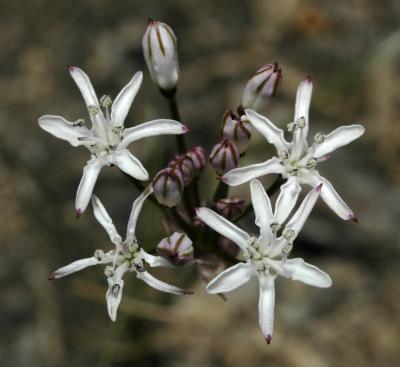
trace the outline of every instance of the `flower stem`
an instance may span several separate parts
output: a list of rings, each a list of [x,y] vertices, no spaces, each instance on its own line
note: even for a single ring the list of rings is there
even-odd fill
[[[214,193],[213,198],[213,202],[216,203],[221,199],[227,197],[229,189],[229,186],[222,181],[220,180]]]

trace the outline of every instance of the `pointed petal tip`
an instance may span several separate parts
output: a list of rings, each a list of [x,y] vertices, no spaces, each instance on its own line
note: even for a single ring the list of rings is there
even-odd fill
[[[76,215],[76,219],[79,219],[82,214],[82,210],[79,208],[75,210]]]
[[[316,192],[321,192],[321,191],[323,184],[324,183],[321,183],[315,188]]]
[[[194,293],[194,291],[190,290],[185,290],[187,289],[183,290],[183,294],[186,295],[193,295]]]
[[[226,177],[222,176],[217,176],[216,179],[226,184],[227,184],[227,180]]]
[[[269,346],[271,344],[272,336],[271,335],[267,335],[265,338],[266,341]]]
[[[56,279],[56,272],[52,273],[50,276],[49,274],[48,280],[51,281]]]
[[[306,82],[311,83],[313,82],[311,76],[309,75],[307,75],[305,79]]]
[[[353,213],[348,216],[348,220],[349,220],[354,223],[358,223],[359,222],[358,219],[354,213]]]
[[[183,125],[182,129],[182,133],[185,134],[191,131],[190,130],[186,125]]]

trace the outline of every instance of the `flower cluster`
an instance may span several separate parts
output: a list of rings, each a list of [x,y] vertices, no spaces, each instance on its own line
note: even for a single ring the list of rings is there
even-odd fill
[[[88,76],[78,67],[69,67],[69,72],[80,90],[89,113],[91,124],[90,129],[81,118],[72,123],[59,116],[46,115],[39,118],[39,127],[59,138],[67,141],[73,146],[84,146],[89,150],[91,158],[84,167],[75,202],[76,216],[80,216],[92,200],[94,216],[106,231],[113,246],[107,251],[97,249],[92,257],[78,260],[55,271],[48,279],[57,279],[91,266],[104,264],[108,287],[106,294],[107,309],[111,320],[115,321],[124,285],[123,275],[127,272],[132,272],[150,286],[160,291],[178,295],[194,293],[166,283],[148,273],[148,267],[174,267],[195,265],[200,279],[207,281],[206,292],[223,296],[256,277],[259,284],[259,325],[267,343],[272,342],[275,301],[275,280],[277,275],[320,288],[331,287],[332,281],[328,274],[299,258],[289,258],[295,242],[319,197],[342,219],[356,222],[357,218],[326,178],[322,177],[316,169],[318,163],[326,161],[334,150],[350,143],[364,134],[364,127],[356,124],[340,127],[328,134],[320,132],[314,136],[312,144],[308,143],[309,113],[313,84],[309,77],[299,84],[295,105],[294,120],[287,124],[287,133],[293,137],[290,142],[285,139],[285,132],[259,113],[276,95],[282,82],[282,72],[277,63],[266,64],[255,73],[245,85],[240,103],[235,109],[229,109],[223,114],[220,140],[211,148],[208,158],[220,181],[211,200],[208,196],[209,182],[202,194],[198,184],[205,171],[207,152],[199,144],[187,150],[184,136],[189,130],[181,121],[177,99],[179,75],[177,39],[171,28],[164,23],[150,20],[142,40],[143,53],[152,79],[169,105],[172,119],[159,119],[128,128],[124,126],[131,105],[140,87],[143,75],[138,71],[112,102],[111,96],[103,96],[99,101]],[[104,166],[117,166],[141,192],[133,203],[124,241],[120,236],[100,199],[93,193],[99,173]],[[177,152],[153,178],[150,184],[142,184],[151,178],[143,165],[128,149],[130,144],[142,138],[167,134],[176,136]],[[140,246],[135,234],[139,215],[146,200],[152,200],[165,215],[163,223],[167,234],[152,251],[147,252]],[[237,168],[249,145],[253,131],[259,131],[276,149],[276,156],[268,159],[264,162]],[[236,186],[250,182],[251,205],[246,205],[245,199],[229,196],[230,186]],[[238,226],[239,221],[253,211],[259,231],[257,235],[249,234]],[[266,190],[257,178],[267,174],[277,174],[277,181]],[[298,206],[298,200],[303,184],[312,187]],[[279,194],[273,206],[270,198],[279,188]]]

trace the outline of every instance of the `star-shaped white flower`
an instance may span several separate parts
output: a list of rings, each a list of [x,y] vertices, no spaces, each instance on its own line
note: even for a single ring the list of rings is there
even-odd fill
[[[309,78],[300,83],[297,92],[294,119],[295,120],[287,125],[289,132],[293,133],[292,142],[287,142],[284,136],[284,131],[276,127],[270,120],[254,111],[249,109],[245,111],[248,118],[254,127],[266,138],[268,142],[274,145],[278,155],[262,163],[234,169],[226,173],[221,179],[230,186],[238,185],[263,175],[272,173],[281,174],[283,178],[293,180],[297,185],[304,184],[314,187],[323,182],[321,197],[330,208],[341,218],[347,220],[357,221],[356,217],[353,212],[342,199],[328,180],[320,175],[316,168],[317,163],[327,160],[330,153],[339,148],[348,144],[361,136],[365,130],[364,126],[355,124],[339,127],[327,135],[320,133],[315,134],[313,145],[309,146],[307,140],[309,125],[309,110],[313,85]]]
[[[294,190],[287,184],[282,187],[273,212],[270,201],[264,189],[258,180],[252,179],[251,186],[252,203],[256,217],[256,224],[260,229],[260,235],[256,237],[251,236],[223,217],[208,208],[198,208],[197,213],[198,217],[211,228],[236,243],[243,252],[246,262],[241,262],[227,269],[211,280],[206,289],[208,293],[218,294],[232,291],[247,282],[254,276],[258,277],[259,285],[259,325],[268,344],[270,343],[273,333],[274,309],[275,297],[274,282],[277,275],[302,282],[309,285],[323,288],[331,286],[332,282],[330,276],[314,266],[304,262],[301,258],[287,259],[295,240],[309,215],[320,193],[321,185],[309,192],[295,213],[283,228],[282,223],[286,221],[296,202],[299,190]]]
[[[148,180],[148,173],[139,160],[128,151],[127,146],[133,142],[146,137],[168,134],[182,134],[188,131],[184,125],[175,120],[161,119],[150,121],[130,128],[124,129],[124,123],[131,105],[140,87],[143,77],[141,72],[137,72],[126,86],[120,91],[113,104],[109,96],[103,96],[99,101],[89,78],[80,68],[71,65],[69,72],[80,90],[89,112],[92,125],[91,130],[86,127],[82,119],[75,122],[70,122],[59,116],[46,115],[39,118],[38,123],[44,130],[57,137],[67,141],[73,146],[78,146],[82,145],[89,149],[91,156],[83,170],[83,175],[77,193],[75,206],[78,217],[87,207],[100,170],[105,166],[115,165],[131,176],[139,180]]]
[[[108,283],[108,289],[106,295],[108,313],[112,321],[115,321],[118,307],[121,301],[124,282],[122,278],[125,272],[135,272],[137,278],[142,280],[150,286],[158,290],[177,295],[192,294],[192,291],[182,289],[159,280],[146,271],[146,263],[151,267],[173,267],[166,259],[159,256],[154,256],[144,251],[138,244],[135,235],[136,223],[143,204],[146,199],[152,192],[152,188],[150,185],[133,203],[132,209],[127,228],[126,238],[123,242],[106,210],[98,198],[94,194],[92,197],[93,208],[95,217],[107,232],[115,248],[105,253],[101,250],[96,250],[93,257],[78,260],[55,271],[49,278],[50,280],[60,278],[76,272],[91,266],[103,264],[112,264],[105,267],[105,273]]]

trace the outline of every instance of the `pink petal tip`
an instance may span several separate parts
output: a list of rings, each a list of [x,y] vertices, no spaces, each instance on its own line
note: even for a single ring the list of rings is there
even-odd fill
[[[321,183],[314,189],[318,192],[322,192],[321,191],[323,184]]]
[[[184,134],[190,132],[190,130],[185,124],[182,129]]]
[[[80,209],[76,209],[75,214],[76,212],[76,219],[79,219],[82,213],[82,210]]]
[[[74,66],[70,65],[67,65],[68,72],[69,71],[71,72],[74,71]]]
[[[348,217],[348,220],[352,221],[354,223],[358,223],[358,219],[354,214],[350,214]]]
[[[308,75],[305,80],[310,83],[312,83],[312,79],[310,75]]]
[[[49,281],[55,280],[56,278],[56,273],[55,272],[51,274],[48,278]]]
[[[270,345],[272,338],[272,336],[271,335],[267,335],[267,337],[265,337],[265,339],[268,345]]]
[[[194,293],[194,291],[190,290],[183,290],[183,294],[186,295],[193,295]]]

